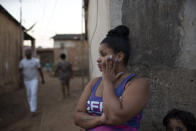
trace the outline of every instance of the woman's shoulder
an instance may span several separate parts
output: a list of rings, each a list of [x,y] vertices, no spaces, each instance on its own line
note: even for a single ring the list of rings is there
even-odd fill
[[[140,81],[145,82],[149,81],[147,77],[143,76],[134,75],[136,76],[132,79],[135,81]]]
[[[97,83],[95,82],[99,82],[97,81],[102,77],[96,77],[94,78],[89,82],[93,85]]]
[[[143,76],[135,75],[131,80],[127,82],[127,86],[139,86],[144,88],[148,88],[149,84],[149,79],[147,77]]]
[[[86,87],[91,89],[96,83],[97,81],[98,83],[98,80],[102,77],[96,77],[92,79],[88,82],[88,83]]]

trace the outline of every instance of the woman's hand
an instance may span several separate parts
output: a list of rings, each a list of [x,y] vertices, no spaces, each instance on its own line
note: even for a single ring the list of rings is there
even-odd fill
[[[106,116],[105,113],[102,113],[101,117],[100,115],[100,120],[102,124],[106,124],[107,122]]]
[[[112,56],[112,55],[108,56],[107,56],[105,61],[102,62],[102,73],[103,79],[109,80],[109,81],[113,82],[115,79],[115,62]]]

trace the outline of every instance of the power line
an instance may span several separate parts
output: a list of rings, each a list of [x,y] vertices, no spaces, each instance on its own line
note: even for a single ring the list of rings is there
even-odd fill
[[[52,10],[52,12],[49,18],[51,20],[52,20],[52,22],[51,24],[51,21],[49,21],[48,21],[46,25],[48,25],[45,27],[50,27],[50,25],[53,24],[53,17],[55,12],[58,1],[59,0],[55,0],[54,6]],[[45,28],[46,30],[45,29],[44,34],[47,32],[48,32],[49,28]]]

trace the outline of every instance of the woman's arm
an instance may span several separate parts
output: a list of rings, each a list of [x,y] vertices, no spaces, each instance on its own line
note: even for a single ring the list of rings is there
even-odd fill
[[[102,121],[100,116],[92,116],[87,113],[80,111],[82,112],[78,111],[75,113],[74,121],[75,119],[75,123],[76,125],[86,129],[95,128],[95,127],[103,124],[103,119]]]
[[[86,106],[87,101],[91,93],[91,89],[92,87],[98,79],[95,79],[88,83],[84,90],[81,96],[77,105],[76,110],[74,116],[74,120],[75,124],[83,128],[84,128],[88,129],[93,128],[97,126],[102,125],[104,121],[103,117],[99,116],[92,116],[87,113]]]
[[[126,86],[121,99],[120,101],[115,94],[115,88],[114,81],[118,79],[118,74],[116,77],[115,74],[116,63],[112,60],[114,59],[108,59],[107,58],[105,66],[104,64],[102,65],[103,87],[103,110],[107,120],[106,124],[116,125],[121,124],[129,120],[135,116],[143,109],[147,102],[148,98],[148,91],[149,87],[148,80],[144,78],[140,78],[134,79],[126,84]]]
[[[147,79],[143,78],[138,78],[134,80],[131,82],[127,83],[124,93],[123,93],[121,101],[117,98],[114,92],[114,87],[113,83],[109,78],[108,80],[106,76],[105,80],[103,75],[103,84],[104,88],[103,93],[103,104],[104,102],[103,109],[105,114],[107,118],[107,124],[116,125],[123,123],[129,120],[133,117],[135,116],[143,109],[147,102],[148,98],[148,89],[149,87]]]

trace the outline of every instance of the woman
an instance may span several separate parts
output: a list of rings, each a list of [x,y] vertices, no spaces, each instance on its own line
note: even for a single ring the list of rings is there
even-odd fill
[[[165,116],[163,120],[163,124],[166,128],[167,131],[196,131],[196,120],[193,114],[189,112],[184,111],[176,109],[171,110],[166,116]]]
[[[129,35],[129,30],[126,26],[122,25],[112,30],[109,31],[107,36],[101,43],[99,49],[99,53],[100,55],[97,61],[99,69],[102,73],[102,77],[96,78],[89,82],[83,92],[79,100],[76,110],[74,118],[76,125],[77,125],[90,131],[105,131],[103,130],[111,131],[109,130],[115,131],[122,130],[137,131],[139,130],[140,122],[142,115],[142,110],[145,106],[147,102],[148,98],[148,89],[149,87],[147,79],[143,78],[138,78],[135,74],[129,73],[126,67],[129,59],[129,55],[130,47],[128,35]]]

